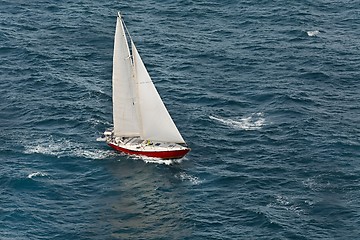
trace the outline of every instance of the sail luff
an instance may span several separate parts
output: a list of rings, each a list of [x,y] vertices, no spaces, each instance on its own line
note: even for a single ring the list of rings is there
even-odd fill
[[[121,17],[119,12],[117,20],[114,43],[113,68],[113,76],[112,80],[113,84],[113,114],[114,132],[116,136],[139,136],[139,128],[138,117],[136,112],[134,91],[135,85],[133,81],[133,72],[131,58],[127,39]]]
[[[133,61],[136,79],[138,94],[138,108],[141,115],[141,137],[148,140],[168,142],[181,143],[185,143],[185,142],[172,119],[155,87],[137,50],[134,44],[132,42],[132,47]]]

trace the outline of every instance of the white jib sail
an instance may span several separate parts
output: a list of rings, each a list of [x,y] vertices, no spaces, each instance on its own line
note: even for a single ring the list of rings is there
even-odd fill
[[[185,143],[185,142],[178,130],[161,99],[151,79],[133,42],[132,43],[132,49],[135,77],[135,81],[137,85],[139,104],[138,106],[141,119],[141,138],[157,141],[180,143]]]
[[[113,63],[113,76],[112,80],[113,88],[113,114],[114,132],[116,136],[139,136],[140,133],[138,117],[136,112],[135,99],[136,94],[134,93],[135,89],[133,78],[132,66],[129,48],[120,14],[119,13],[117,20],[114,44]]]

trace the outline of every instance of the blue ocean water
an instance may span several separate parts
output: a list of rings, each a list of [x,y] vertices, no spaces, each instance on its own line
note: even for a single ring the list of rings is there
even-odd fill
[[[68,0],[50,1],[0,0],[0,231],[0,239],[358,239],[360,235],[360,33],[360,2],[351,0],[343,1],[324,0],[308,1],[241,1],[145,0],[140,2],[126,1],[80,1]],[[113,40],[117,13],[120,9],[139,51],[169,111],[192,151],[178,164],[154,163],[147,159],[128,157],[115,152],[97,139],[112,123],[111,83]]]

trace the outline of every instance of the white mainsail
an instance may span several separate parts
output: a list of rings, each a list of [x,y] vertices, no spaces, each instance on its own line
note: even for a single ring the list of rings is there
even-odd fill
[[[128,44],[120,14],[119,13],[117,20],[114,44],[113,67],[113,77],[112,81],[113,85],[113,114],[114,132],[115,136],[140,136],[140,131],[138,117],[135,104],[135,87],[133,79],[133,73],[130,53]]]
[[[138,95],[138,107],[141,118],[141,138],[146,139],[157,141],[180,143],[185,143],[185,142],[178,130],[161,99],[154,85],[136,48],[133,42],[131,42],[133,59],[135,81],[137,85]]]
[[[144,140],[148,140],[175,143],[185,143],[185,142],[178,130],[161,99],[130,36],[132,48],[132,55],[131,57],[123,22],[119,13],[118,15],[115,35],[113,64],[113,110],[114,132],[115,136],[122,136],[126,137],[137,136]]]

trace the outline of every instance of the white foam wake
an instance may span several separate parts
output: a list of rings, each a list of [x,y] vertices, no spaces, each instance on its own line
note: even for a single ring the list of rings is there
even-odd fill
[[[178,159],[165,159],[150,157],[138,155],[132,155],[128,156],[136,159],[139,159],[145,162],[145,163],[149,163],[160,164],[169,165],[178,164],[182,162],[184,158]]]
[[[209,116],[210,119],[217,121],[223,124],[236,129],[249,130],[255,130],[260,129],[265,125],[265,121],[264,114],[260,112],[261,113],[256,113],[249,115],[251,116],[241,118],[238,120],[229,119],[212,116]]]
[[[184,172],[182,172],[178,174],[175,176],[183,181],[189,181],[190,183],[194,185],[198,185],[202,182],[198,177],[190,175]]]
[[[51,136],[48,138],[44,138],[28,143],[25,142],[25,149],[24,153],[28,154],[32,154],[36,153],[39,154],[50,155],[59,157],[68,156],[80,157],[94,159],[102,159],[106,158],[110,156],[112,151],[108,150],[90,149],[86,146],[80,143],[73,142],[69,140],[65,139],[54,140]]]

